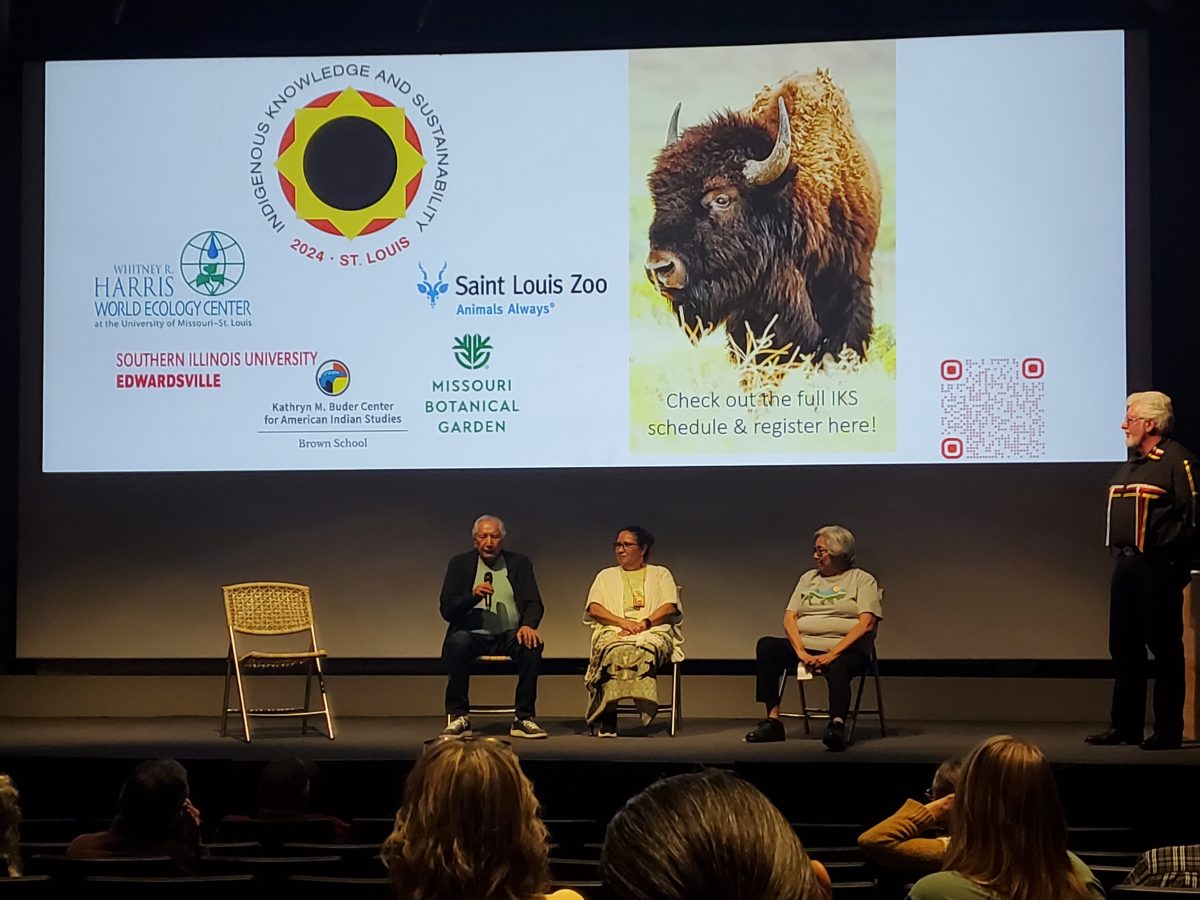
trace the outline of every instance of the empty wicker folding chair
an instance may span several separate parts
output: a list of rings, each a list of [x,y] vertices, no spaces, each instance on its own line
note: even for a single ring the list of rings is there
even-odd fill
[[[301,733],[307,733],[307,717],[320,716],[325,718],[329,739],[336,737],[322,667],[326,652],[317,645],[309,587],[303,585],[273,582],[253,582],[222,587],[229,637],[229,645],[221,727],[221,736],[227,735],[227,718],[232,711],[241,714],[245,742],[250,742],[249,717],[296,717],[302,719]],[[249,708],[246,700],[245,675],[252,672],[294,673],[306,676],[303,706],[275,708]],[[269,650],[247,649],[243,646],[250,637],[282,638],[289,635],[307,635],[307,645],[299,649]],[[320,707],[310,708],[312,680],[315,675],[320,695]],[[236,680],[238,707],[229,707],[231,683]]]

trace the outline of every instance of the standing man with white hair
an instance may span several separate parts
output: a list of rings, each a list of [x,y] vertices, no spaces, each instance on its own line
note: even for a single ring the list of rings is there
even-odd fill
[[[536,630],[545,612],[530,559],[502,548],[507,531],[502,519],[486,514],[476,520],[471,531],[475,549],[450,558],[440,596],[440,614],[449,623],[442,650],[442,660],[448,673],[445,701],[448,723],[441,735],[456,738],[470,734],[468,689],[471,662],[480,655],[506,655],[514,657],[519,671],[514,705],[516,712],[509,735],[522,738],[547,738],[547,733],[535,721],[537,685],[544,643]]]
[[[1123,428],[1130,459],[1118,470],[1108,491],[1106,544],[1118,554],[1110,592],[1109,648],[1116,672],[1109,729],[1085,739],[1093,745],[1138,744],[1144,750],[1176,749],[1182,742],[1185,683],[1182,611],[1182,591],[1188,581],[1197,532],[1197,457],[1167,436],[1175,420],[1170,398],[1158,391],[1129,394]],[[1146,687],[1148,668],[1146,648],[1155,655],[1156,671],[1153,702],[1154,726],[1152,735],[1144,740]]]

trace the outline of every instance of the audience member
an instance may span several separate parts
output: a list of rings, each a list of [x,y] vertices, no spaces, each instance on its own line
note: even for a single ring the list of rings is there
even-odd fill
[[[986,739],[969,754],[962,772],[951,818],[951,838],[940,872],[923,877],[911,888],[910,900],[1071,900],[1091,900],[1105,897],[1100,884],[1085,864],[1067,850],[1067,826],[1049,762],[1037,747],[1007,734]]]
[[[928,802],[924,803],[911,799],[907,800],[897,812],[865,832],[858,838],[858,845],[866,857],[885,867],[902,872],[928,874],[941,869],[948,842],[948,824],[963,763],[961,756],[944,761],[936,770],[931,788],[927,792]]]
[[[518,760],[503,740],[467,738],[436,740],[416,762],[406,782],[402,806],[396,814],[394,830],[384,844],[381,852],[399,896],[411,900],[541,900],[549,889],[549,844],[532,785],[520,768]],[[548,896],[554,900],[582,900],[574,891],[560,890]]]
[[[1185,888],[1200,889],[1200,844],[1162,847],[1146,851],[1140,858],[1123,884],[1142,887]]]
[[[258,793],[258,807],[254,817],[261,820],[309,820],[328,821],[332,827],[334,839],[337,843],[347,843],[350,838],[350,825],[336,816],[309,811],[311,796],[311,781],[319,772],[316,763],[296,758],[285,758],[269,761],[264,767],[260,777]],[[250,816],[230,815],[223,818],[222,822],[250,822]]]
[[[820,900],[830,895],[829,877],[823,866],[810,860],[787,820],[757,788],[720,769],[662,779],[628,801],[609,823],[601,857],[602,878],[615,900],[807,900]]]
[[[22,864],[20,852],[20,838],[19,829],[21,818],[18,792],[10,776],[0,773],[0,858],[8,877],[20,877],[22,873]]]
[[[170,856],[183,874],[192,874],[196,857],[202,852],[199,835],[201,816],[190,800],[186,770],[175,759],[148,760],[138,765],[123,785],[119,797],[117,814],[108,830],[76,836],[66,851],[67,857],[84,859],[148,856]]]

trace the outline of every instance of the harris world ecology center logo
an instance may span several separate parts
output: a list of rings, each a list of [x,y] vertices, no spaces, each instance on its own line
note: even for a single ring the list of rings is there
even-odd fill
[[[383,263],[403,253],[434,224],[449,186],[449,146],[441,115],[430,96],[402,72],[378,63],[348,62],[316,66],[285,83],[265,105],[253,132],[249,153],[249,176],[253,197],[267,226],[287,240],[289,249],[311,263],[350,269]]]
[[[156,253],[143,255],[135,248],[91,277],[91,297],[95,318],[94,327],[100,329],[123,328],[211,328],[216,329],[254,327],[251,300],[243,295],[232,293],[244,279],[247,263],[242,247],[234,237],[222,230],[209,229],[196,232],[183,243],[176,262],[172,250],[163,256]]]
[[[200,232],[189,239],[182,250],[179,263],[180,273],[190,287],[198,293],[210,296],[220,296],[233,290],[241,280],[245,267],[245,259],[241,247],[233,237],[221,231]]]
[[[348,389],[350,382],[350,372],[347,365],[340,360],[332,359],[321,363],[317,370],[316,377],[316,384],[323,394],[332,397],[340,396]]]

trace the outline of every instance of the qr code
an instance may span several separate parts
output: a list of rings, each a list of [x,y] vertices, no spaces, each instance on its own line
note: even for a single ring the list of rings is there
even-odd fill
[[[941,363],[940,382],[941,436],[940,452],[943,458],[950,460],[1009,460],[1042,458],[1045,454],[1044,374],[1046,366],[1041,358],[944,359]]]

